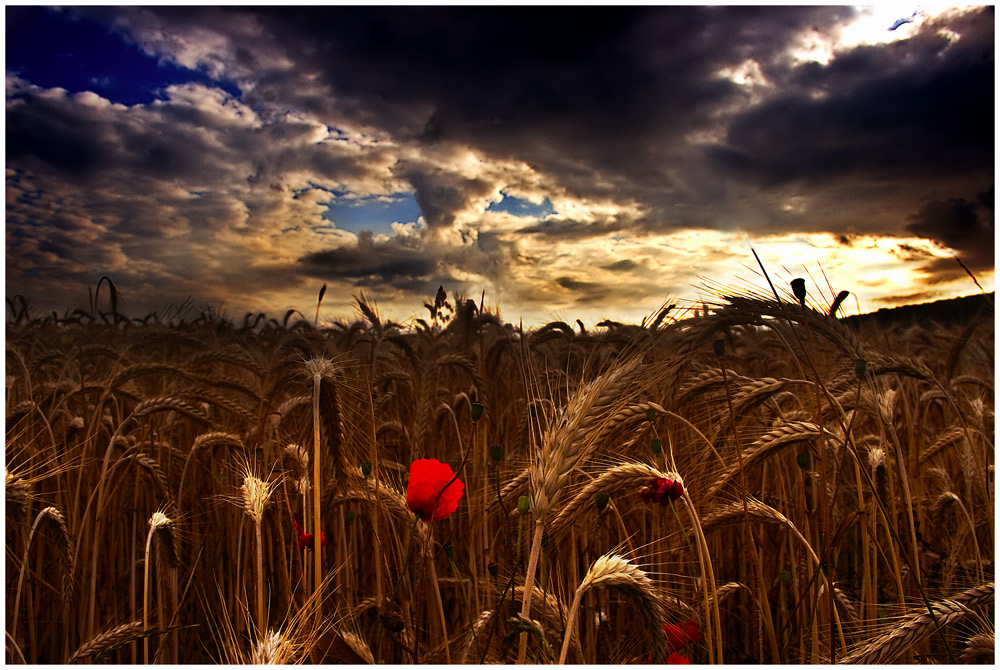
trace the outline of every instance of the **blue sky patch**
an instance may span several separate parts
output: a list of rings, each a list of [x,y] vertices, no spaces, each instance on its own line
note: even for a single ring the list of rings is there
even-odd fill
[[[158,60],[142,52],[138,46],[130,44],[101,24],[91,19],[75,16],[69,11],[36,6],[7,7],[6,12],[6,70],[42,88],[62,87],[71,93],[91,91],[113,102],[129,105],[146,104],[162,98],[161,91],[170,85],[193,82],[218,87],[237,97],[242,93],[233,83],[213,80],[203,73]]]
[[[555,210],[547,197],[541,204],[536,204],[524,199],[505,195],[502,201],[492,203],[487,209],[487,211],[504,211],[519,217],[534,217],[543,218],[548,215],[555,213]]]
[[[339,229],[346,230],[356,233],[363,229],[368,229],[375,233],[391,233],[390,224],[394,222],[407,223],[416,221],[422,213],[412,192],[394,193],[391,201],[374,198],[351,199],[338,197],[332,200],[323,218],[333,221]]]

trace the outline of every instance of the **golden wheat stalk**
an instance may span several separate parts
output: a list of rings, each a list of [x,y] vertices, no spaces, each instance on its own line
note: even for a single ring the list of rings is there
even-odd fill
[[[639,359],[633,359],[617,366],[579,389],[563,410],[554,425],[550,426],[543,437],[541,452],[530,470],[531,508],[535,523],[525,580],[525,587],[530,593],[541,547],[544,523],[570,472],[582,462],[596,445],[597,428],[615,404],[621,404],[624,390],[630,384]],[[527,632],[520,635],[518,663],[523,665],[526,653]],[[530,598],[525,597],[522,604],[521,619],[530,620]]]
[[[176,556],[174,546],[174,537],[172,531],[172,520],[161,511],[155,511],[148,520],[150,528],[147,536],[144,565],[144,583],[143,616],[142,625],[144,630],[149,628],[148,617],[148,611],[150,599],[150,576],[152,563],[151,550],[154,535],[164,535],[161,546],[170,546],[166,553],[173,556],[176,562]],[[149,636],[143,638],[143,657],[146,664],[150,663],[149,648]]]
[[[276,485],[274,482],[264,481],[247,472],[241,489],[244,512],[254,521],[255,537],[256,604],[256,620],[258,635],[262,636],[267,628],[267,622],[264,611],[264,587],[261,527],[266,506]],[[315,545],[317,552],[320,544],[318,536]]]
[[[63,563],[63,602],[68,604],[68,597],[72,592],[73,583],[72,568],[73,562],[71,548],[71,541],[66,523],[61,511],[53,506],[49,506],[40,511],[31,526],[19,573],[14,603],[11,637],[16,639],[20,599],[25,571],[28,563],[28,557],[33,538],[37,530],[43,522],[47,522],[53,526],[56,532],[56,537]]]

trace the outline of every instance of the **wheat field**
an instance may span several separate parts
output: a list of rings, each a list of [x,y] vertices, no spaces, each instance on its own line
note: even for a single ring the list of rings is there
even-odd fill
[[[994,316],[989,312],[959,322],[885,325],[837,318],[836,304],[783,291],[780,296],[745,292],[692,308],[664,308],[639,326],[604,321],[596,330],[557,321],[527,332],[472,300],[439,295],[425,318],[404,326],[381,318],[373,301],[360,295],[356,321],[322,326],[295,310],[280,319],[254,313],[237,322],[210,312],[127,319],[113,306],[39,318],[11,299],[6,332],[6,659],[8,663],[698,663],[992,663],[994,659]],[[428,489],[421,459],[436,459],[446,481]]]

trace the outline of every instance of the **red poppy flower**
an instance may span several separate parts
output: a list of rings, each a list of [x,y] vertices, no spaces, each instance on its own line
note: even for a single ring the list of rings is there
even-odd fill
[[[455,475],[450,466],[435,459],[418,459],[412,463],[407,486],[407,506],[425,522],[442,520],[455,511],[464,491],[465,484],[459,478],[449,484]],[[446,484],[447,488],[441,493]]]
[[[663,630],[667,636],[668,640],[668,647],[671,651],[679,649],[687,643],[687,637],[684,628],[679,625],[671,623],[667,623],[662,626]]]
[[[666,623],[662,627],[668,639],[668,647],[671,651],[675,651],[685,646],[690,642],[699,643],[703,640],[703,636],[700,630],[700,626],[697,621],[692,620],[688,620],[681,624]]]
[[[688,640],[697,644],[701,642],[703,638],[698,622],[691,620],[687,620],[684,624],[684,631]]]
[[[313,549],[313,535],[305,532],[301,525],[303,519],[299,513],[293,513],[293,521],[296,531],[298,548],[302,549],[306,548]],[[325,547],[327,543],[325,532],[321,531],[321,546]]]
[[[664,478],[657,478],[653,484],[649,487],[640,491],[639,495],[641,500],[646,504],[653,503],[664,505],[668,504],[668,501],[675,501],[683,495],[683,485],[679,482]]]
[[[667,662],[669,664],[690,664],[689,659],[677,653],[673,653],[668,656]]]

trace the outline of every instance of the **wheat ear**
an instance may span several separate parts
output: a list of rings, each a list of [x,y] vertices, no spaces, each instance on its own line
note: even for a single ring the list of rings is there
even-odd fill
[[[836,437],[811,422],[797,421],[790,421],[764,434],[742,453],[743,468],[746,469],[761,461],[775,451],[787,445],[812,439],[824,434],[828,437]],[[710,498],[716,494],[741,471],[737,465],[732,467],[727,470],[715,481],[707,492],[706,497]]]
[[[923,610],[914,615],[891,631],[877,638],[842,660],[841,664],[869,664],[890,662],[907,649],[913,646],[936,630],[968,615],[974,607],[992,602],[994,598],[994,583],[991,582],[961,593],[950,599],[945,599],[931,604],[931,611]]]
[[[656,589],[646,573],[625,558],[617,554],[606,554],[596,560],[586,574],[576,590],[567,620],[566,628],[559,660],[559,664],[565,663],[582,597],[590,588],[613,588],[621,591],[640,603],[639,610],[642,614],[648,631],[654,640],[658,641],[656,648],[658,662],[663,660],[665,646],[663,636],[658,634],[659,627],[665,619],[665,612],[656,593]]]
[[[66,664],[73,664],[84,658],[95,656],[109,649],[117,647],[124,643],[137,637],[144,629],[142,622],[135,621],[120,625],[114,628],[94,636],[78,648],[67,660]]]
[[[984,664],[995,663],[995,636],[991,633],[983,633],[970,637],[960,655],[961,659],[964,663],[969,663]]]
[[[570,527],[582,509],[588,504],[593,503],[596,493],[604,493],[610,496],[621,491],[636,491],[641,487],[648,485],[657,479],[678,480],[677,474],[664,473],[652,466],[642,463],[622,463],[606,470],[586,484],[570,501],[557,512],[550,524],[549,536],[551,540]]]

